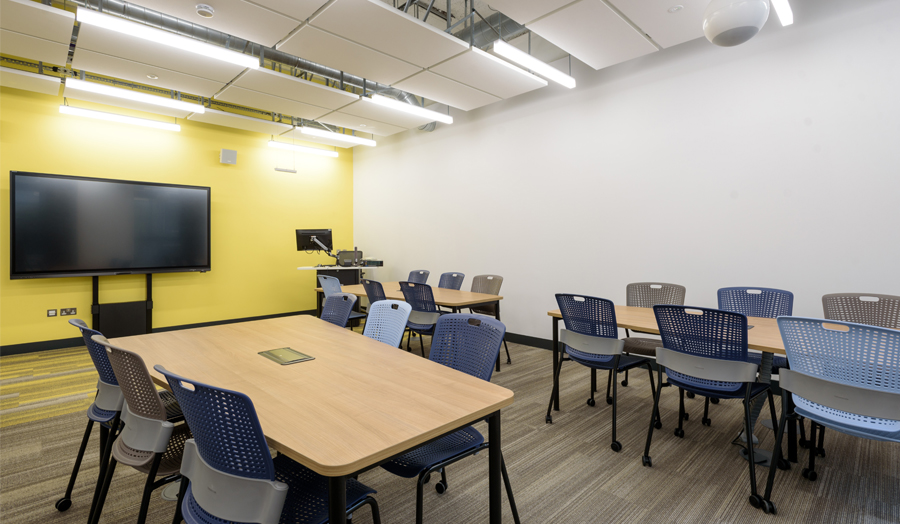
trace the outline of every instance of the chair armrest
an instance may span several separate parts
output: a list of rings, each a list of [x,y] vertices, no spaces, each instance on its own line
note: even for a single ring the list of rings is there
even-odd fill
[[[624,341],[616,338],[602,337],[578,333],[563,328],[560,333],[560,341],[569,347],[578,351],[598,355],[621,355],[624,345]]]
[[[838,410],[868,417],[895,420],[900,420],[900,393],[872,389],[830,381],[826,379],[805,374],[795,370],[783,369],[780,372],[780,387],[812,402]]]
[[[688,354],[660,347],[656,351],[656,360],[659,365],[685,375],[706,380],[726,382],[756,382],[758,365],[749,362],[715,359]]]

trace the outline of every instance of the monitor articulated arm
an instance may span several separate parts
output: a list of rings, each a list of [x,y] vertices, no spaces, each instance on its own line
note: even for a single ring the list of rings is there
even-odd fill
[[[331,253],[331,252],[322,242],[317,239],[315,235],[314,235],[310,237],[312,241],[316,243],[317,245],[321,247],[322,250],[326,252],[327,255],[336,259],[337,261],[338,257],[338,256]]]

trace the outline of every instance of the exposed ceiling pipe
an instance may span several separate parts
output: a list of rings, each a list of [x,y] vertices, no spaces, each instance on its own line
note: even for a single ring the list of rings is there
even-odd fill
[[[500,12],[496,12],[483,19],[476,15],[477,20],[475,24],[469,25],[454,33],[454,36],[467,43],[472,42],[475,47],[483,48],[497,40],[502,36],[503,40],[508,41],[528,32],[528,29]]]

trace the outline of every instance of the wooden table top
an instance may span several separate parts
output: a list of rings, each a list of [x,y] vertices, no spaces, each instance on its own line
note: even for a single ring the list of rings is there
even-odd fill
[[[782,355],[786,354],[776,319],[753,317],[748,317],[748,326],[754,326],[748,330],[748,347],[755,350]],[[617,324],[620,328],[636,330],[655,334],[659,334],[655,316],[652,308],[633,307],[617,305],[615,307]],[[560,309],[548,311],[548,316],[562,318]]]
[[[448,307],[461,307],[494,302],[504,299],[502,296],[459,290],[445,289],[432,286],[432,290],[436,305]],[[399,282],[388,282],[382,284],[387,299],[404,301],[403,293],[401,292]],[[367,296],[364,286],[361,284],[354,285],[342,286],[342,292],[354,294],[359,297]],[[315,289],[318,293],[323,291],[321,287]]]
[[[170,371],[199,382],[242,392],[252,399],[269,446],[325,476],[349,475],[470,422],[474,422],[513,403],[514,392],[310,316],[302,315],[281,318],[119,338],[111,343],[141,355],[156,383],[169,388],[163,376],[152,369],[158,363]],[[258,352],[287,346],[316,358],[310,361],[283,366],[262,356]]]

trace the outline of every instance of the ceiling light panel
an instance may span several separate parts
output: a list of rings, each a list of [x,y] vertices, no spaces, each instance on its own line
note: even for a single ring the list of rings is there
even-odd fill
[[[75,18],[73,13],[27,0],[0,0],[0,11],[2,15],[0,19],[0,28],[67,45],[70,43],[74,26]]]
[[[527,25],[532,30],[585,63],[597,70],[657,51],[656,47],[601,0],[582,0]]]
[[[207,109],[205,113],[201,114],[197,113],[188,116],[189,120],[232,128],[261,133],[269,135],[277,135],[291,129],[291,125],[268,121],[257,118],[240,115],[212,109]]]
[[[432,100],[466,111],[487,105],[502,99],[498,97],[450,79],[428,71],[424,71],[393,85],[399,89],[420,95]]]
[[[570,89],[576,88],[576,82],[574,78],[558,69],[501,40],[497,40],[493,45],[493,52],[498,55],[508,60],[545,78],[560,84]]]
[[[558,9],[574,3],[573,0],[490,0],[490,6],[523,25],[527,24]]]
[[[244,70],[246,66],[229,63],[172,47],[167,45],[146,40],[94,25],[82,23],[79,32],[78,43],[72,59],[77,61],[80,50],[85,49],[121,58],[188,74],[224,83],[231,81],[234,77]],[[135,27],[141,24],[133,23]]]
[[[116,114],[73,107],[62,104],[59,108],[59,112],[63,114],[93,119],[125,124],[178,132],[182,129],[179,124],[164,122]]]
[[[5,67],[0,67],[0,86],[13,88],[41,93],[56,96],[58,96],[61,84],[59,79],[35,73],[13,69]]]
[[[379,0],[337,0],[309,21],[311,25],[383,53],[421,67],[426,68],[465,51],[469,47],[466,43]]]
[[[377,142],[373,139],[341,132],[334,132],[317,127],[311,127],[303,126],[298,129],[301,136],[308,136],[322,138],[327,138],[327,139],[345,143],[353,146],[362,145],[369,147],[375,147]]]
[[[272,140],[268,142],[268,146],[274,148],[322,156],[334,158],[339,156],[336,151],[332,151],[287,143]]]
[[[223,2],[172,0],[140,0],[139,5],[186,21],[267,46],[272,46],[299,25],[300,21],[277,13],[249,2],[238,0]],[[196,5],[206,3],[215,8],[214,16],[207,18],[198,15]]]
[[[133,90],[113,87],[92,82],[87,82],[69,78],[66,82],[63,95],[67,98],[97,103],[136,110],[179,118],[184,118],[196,110],[205,110],[201,105],[174,100]],[[171,103],[171,108],[160,104]],[[122,98],[130,96],[133,98]]]
[[[77,49],[74,55],[72,66],[76,69],[83,70],[93,73],[119,78],[137,83],[209,97],[213,95],[224,87],[225,83],[202,78],[184,73],[91,51],[84,49]]]
[[[248,70],[232,84],[236,86],[316,106],[332,109],[338,109],[359,99],[357,95],[334,88],[327,87],[320,84],[291,76],[287,74],[261,68],[256,70]]]
[[[306,25],[277,49],[361,77],[388,85],[410,76],[421,70],[419,67],[314,27]]]
[[[702,28],[704,10],[709,4],[709,0],[610,0],[611,3],[662,47],[666,48],[704,36]],[[678,5],[683,7],[673,12],[668,11]]]
[[[301,127],[296,127],[281,134],[284,139],[291,139],[301,141],[309,142],[343,148],[353,147],[353,144],[349,144],[345,141],[332,139],[327,137],[319,137],[301,133]],[[369,135],[360,135],[368,139]]]
[[[777,15],[782,26],[793,25],[793,14],[792,9],[788,0],[772,0],[772,6],[776,12]]]
[[[64,65],[67,59],[69,48],[68,44],[63,44],[0,28],[0,50],[6,55],[23,58],[35,61],[41,61],[49,64]]]
[[[548,85],[547,81],[529,73],[522,69],[477,48],[473,48],[462,54],[429,69],[432,72],[504,99],[512,97]]]
[[[330,112],[331,110],[292,100],[231,85],[215,96],[215,99],[235,104],[279,113],[305,119],[316,119]]]
[[[380,136],[387,136],[408,130],[407,128],[394,125],[350,114],[339,111],[335,111],[318,119],[318,121],[335,126],[342,127],[367,134],[372,134]]]
[[[385,123],[402,128],[409,129],[426,124],[436,120],[432,118],[420,116],[398,111],[392,108],[376,104],[369,99],[362,99],[352,104],[347,106],[340,111],[343,113],[356,116],[366,119]]]

